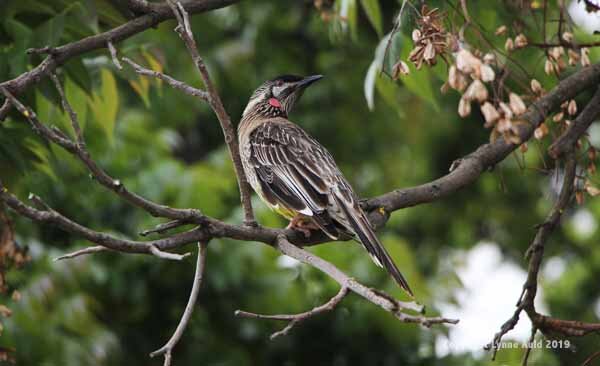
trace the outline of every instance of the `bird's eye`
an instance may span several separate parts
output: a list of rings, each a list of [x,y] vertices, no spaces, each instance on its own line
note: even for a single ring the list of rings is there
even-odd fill
[[[281,80],[277,80],[275,84],[277,86],[281,86],[283,85],[283,81]]]

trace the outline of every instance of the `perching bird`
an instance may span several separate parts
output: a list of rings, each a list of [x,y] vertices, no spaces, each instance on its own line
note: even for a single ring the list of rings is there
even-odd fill
[[[412,296],[412,292],[408,284],[375,234],[373,228],[359,204],[358,198],[338,167],[330,153],[318,142],[297,125],[287,119],[288,115],[307,87],[323,77],[319,75],[304,77],[285,75],[265,82],[252,95],[243,113],[242,119],[238,127],[238,134],[241,158],[244,170],[250,184],[264,202],[271,208],[291,221],[289,226],[309,234],[309,228],[321,229],[327,236],[334,240],[345,234],[357,239],[365,248],[377,265],[386,269],[400,286]]]

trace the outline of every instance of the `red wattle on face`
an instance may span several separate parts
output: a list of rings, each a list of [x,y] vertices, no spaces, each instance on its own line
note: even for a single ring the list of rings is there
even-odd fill
[[[277,108],[281,108],[281,103],[275,98],[270,98],[268,101],[268,103],[272,106]]]

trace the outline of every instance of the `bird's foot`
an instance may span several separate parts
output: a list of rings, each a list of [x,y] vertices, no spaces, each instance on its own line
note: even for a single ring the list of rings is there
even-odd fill
[[[306,238],[309,238],[311,234],[311,230],[321,230],[311,219],[300,215],[298,215],[293,218],[287,226],[286,229],[290,229],[302,232]]]

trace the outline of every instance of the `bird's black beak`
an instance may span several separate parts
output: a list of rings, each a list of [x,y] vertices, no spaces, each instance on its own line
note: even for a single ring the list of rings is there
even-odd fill
[[[298,87],[303,89],[307,87],[313,83],[323,78],[323,75],[314,75],[306,77],[298,82]]]

